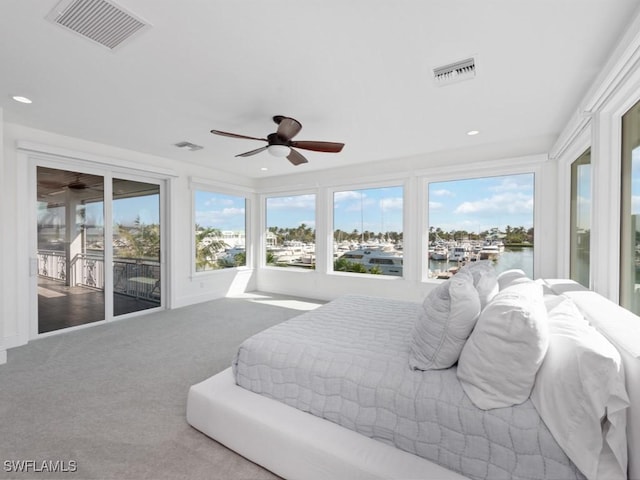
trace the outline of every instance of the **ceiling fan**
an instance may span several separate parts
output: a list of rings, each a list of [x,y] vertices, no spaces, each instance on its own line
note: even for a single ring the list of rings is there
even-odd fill
[[[95,186],[91,186],[81,180],[81,174],[75,173],[75,179],[68,182],[52,180],[49,180],[38,178],[38,185],[48,189],[55,190],[46,194],[49,195],[56,195],[65,191],[68,190],[75,192],[86,190],[92,190],[102,192],[102,189],[98,188]]]
[[[246,157],[257,154],[265,150],[277,157],[285,157],[294,165],[298,165],[309,162],[306,158],[294,149],[295,148],[321,152],[334,153],[340,152],[344,146],[344,143],[316,141],[295,141],[291,139],[298,134],[302,127],[301,123],[292,118],[280,115],[275,115],[272,120],[278,125],[277,131],[268,135],[267,138],[252,137],[238,134],[225,132],[217,130],[210,130],[213,134],[235,138],[258,140],[267,142],[267,145],[260,148],[236,155],[236,157]]]

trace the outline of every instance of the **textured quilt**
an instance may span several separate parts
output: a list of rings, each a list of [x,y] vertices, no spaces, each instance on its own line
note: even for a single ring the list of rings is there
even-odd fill
[[[241,345],[232,364],[238,385],[419,456],[474,479],[565,479],[584,478],[557,444],[529,400],[517,406],[484,411],[476,408],[466,396],[457,378],[455,368],[435,371],[414,371],[409,366],[409,342],[413,324],[419,313],[420,304],[358,295],[347,295],[321,307],[255,335]]]

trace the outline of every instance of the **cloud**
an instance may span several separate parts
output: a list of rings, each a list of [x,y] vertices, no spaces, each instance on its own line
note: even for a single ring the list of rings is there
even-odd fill
[[[521,191],[526,190],[531,191],[533,184],[528,176],[525,177],[515,177],[511,176],[503,178],[499,184],[489,187],[488,186],[488,190],[496,192]]]
[[[245,216],[245,208],[235,207],[230,208],[225,208],[218,210],[202,210],[196,211],[195,218],[195,222],[201,226],[217,228],[224,230],[229,229],[240,229],[244,230]]]
[[[234,201],[232,199],[217,197],[214,196],[209,198],[204,202],[204,206],[210,207],[213,206],[229,206],[234,205]]]
[[[380,206],[384,211],[397,210],[402,210],[403,206],[403,197],[391,197],[389,198],[384,198],[380,200]]]
[[[271,197],[267,199],[267,209],[315,209],[315,194],[307,194],[305,195],[301,195],[286,197]]]
[[[445,196],[452,197],[456,195],[451,191],[446,189],[445,189],[438,189],[433,191],[429,191],[429,195],[432,196]]]
[[[429,209],[431,210],[435,210],[442,209],[444,206],[444,204],[440,202],[429,201]]]
[[[359,212],[364,209],[365,211],[369,207],[376,205],[375,199],[367,198],[366,197],[362,200],[353,201],[346,205],[343,211],[350,212]],[[337,209],[338,207],[336,204],[335,206]]]
[[[243,208],[233,207],[235,208],[225,208],[221,211],[219,212],[221,216],[226,217],[240,215],[244,215],[245,213],[245,209]]]
[[[334,192],[334,203],[338,203],[346,201],[354,200],[358,200],[358,201],[362,198],[366,198],[366,194],[359,191],[342,191],[338,192]]]
[[[475,201],[469,201],[461,203],[454,211],[455,214],[494,214],[498,215],[532,213],[534,203],[533,196],[519,191],[511,191],[497,194],[490,197]]]

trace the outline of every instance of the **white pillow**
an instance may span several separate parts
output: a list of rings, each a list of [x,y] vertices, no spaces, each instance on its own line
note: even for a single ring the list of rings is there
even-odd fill
[[[625,388],[623,367],[619,352],[609,341],[586,321],[573,302],[564,296],[563,300],[551,306],[549,313],[550,343],[546,357],[539,371],[531,395],[531,400],[543,420],[558,443],[581,472],[590,480],[598,478],[615,479],[625,479],[627,470],[626,413],[629,401]]]
[[[496,295],[498,291],[497,274],[493,265],[492,261],[488,260],[471,262],[461,268],[457,274],[468,272],[472,275],[474,285],[479,295],[482,309]]]
[[[483,310],[472,333],[462,350],[458,364],[457,375],[466,394],[477,407],[485,410],[493,408],[506,407],[524,402],[529,398],[536,374],[544,358],[548,345],[547,312],[544,305],[541,285],[531,282],[515,285],[497,294]]]
[[[520,269],[511,269],[503,272],[497,275],[497,280],[500,291],[512,284],[515,281],[519,281],[522,279],[528,279],[524,271]]]
[[[420,370],[442,369],[450,367],[457,362],[464,344],[472,330],[480,313],[480,299],[474,286],[472,276],[467,273],[459,273],[437,287],[428,294],[423,303],[423,309],[419,317],[415,322],[410,347],[410,354],[409,363],[412,368]]]

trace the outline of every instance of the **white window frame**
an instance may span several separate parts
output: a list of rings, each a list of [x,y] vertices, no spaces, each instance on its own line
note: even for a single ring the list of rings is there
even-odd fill
[[[558,278],[570,278],[571,238],[571,167],[574,162],[591,147],[591,124],[589,123],[571,145],[562,154],[558,159],[558,175],[557,190],[559,211],[558,218],[557,250],[558,254]],[[590,212],[591,233],[594,229],[594,204]],[[595,181],[592,170],[591,194],[592,204],[594,203],[594,185]],[[590,271],[590,283],[594,273]],[[593,261],[592,253],[592,249],[589,256]],[[592,152],[592,163],[593,161],[593,150]]]
[[[533,213],[534,243],[534,257],[533,274],[537,279],[545,270],[542,257],[545,253],[545,247],[538,242],[543,226],[540,213],[542,210],[542,184],[541,180],[543,167],[546,156],[537,156],[535,160],[530,157],[523,159],[512,159],[487,162],[483,168],[475,168],[471,172],[468,166],[458,165],[448,168],[443,166],[437,174],[430,173],[419,176],[420,189],[418,194],[420,219],[419,220],[420,230],[419,257],[420,281],[429,284],[440,284],[441,280],[429,278],[428,258],[429,228],[429,199],[428,192],[429,184],[443,182],[525,174],[533,174],[534,188],[534,209]]]
[[[409,250],[410,259],[412,255],[414,232],[410,231],[410,238],[407,232],[407,226],[413,224],[408,217],[407,201],[413,197],[408,195],[413,191],[411,187],[412,183],[406,176],[384,181],[372,181],[357,184],[349,183],[327,187],[327,192],[325,204],[326,220],[327,229],[325,254],[326,260],[324,267],[325,274],[361,278],[370,278],[385,281],[400,281],[412,278],[414,273],[411,262],[407,262],[407,246]],[[334,219],[334,195],[338,192],[376,189],[383,188],[402,188],[403,204],[402,220],[403,250],[403,276],[365,274],[361,273],[333,271],[333,238],[335,230]]]
[[[210,180],[195,178],[191,177],[189,181],[189,187],[191,207],[191,244],[190,248],[191,278],[199,278],[223,274],[227,271],[242,270],[249,270],[253,268],[254,260],[253,250],[252,220],[252,208],[254,193],[252,190],[236,187]],[[195,196],[197,191],[233,196],[245,199],[245,242],[246,262],[244,266],[226,268],[222,269],[199,271],[196,270],[196,259],[195,234],[196,212]]]
[[[319,210],[319,189],[288,190],[283,190],[277,189],[261,192],[260,197],[260,208],[259,223],[261,227],[257,236],[259,248],[257,262],[259,268],[268,269],[306,274],[314,273],[318,268],[319,261],[318,257],[319,249],[319,238],[318,236],[319,228],[318,224],[320,211]],[[315,221],[315,240],[316,262],[316,269],[310,269],[298,267],[282,267],[266,264],[266,232],[268,228],[267,221],[267,199],[272,198],[292,197],[305,195],[315,195],[315,201],[314,211]]]

